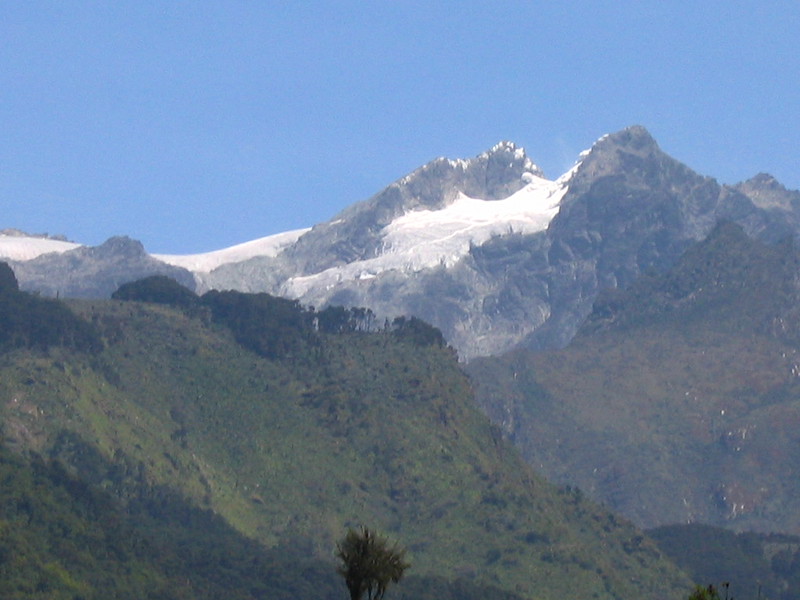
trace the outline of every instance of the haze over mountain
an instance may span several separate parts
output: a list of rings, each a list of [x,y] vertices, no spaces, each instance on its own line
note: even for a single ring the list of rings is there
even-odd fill
[[[667,274],[639,278],[626,291],[608,290],[599,296],[589,317],[567,349],[547,352],[516,350],[500,358],[480,358],[467,365],[481,405],[531,463],[556,482],[575,485],[644,527],[691,522],[713,524],[741,531],[800,533],[800,488],[795,474],[798,461],[800,410],[800,313],[800,254],[792,239],[770,246],[748,237],[737,224],[720,224],[705,241],[689,249]]]
[[[366,201],[356,203],[325,223],[201,255],[150,257],[132,242],[119,240],[88,254],[86,249],[61,247],[62,253],[29,258],[0,249],[11,262],[23,288],[51,295],[107,297],[118,284],[152,273],[167,273],[198,290],[221,289],[269,292],[320,307],[330,304],[369,307],[381,318],[404,314],[420,315],[441,329],[463,359],[500,353],[518,346],[536,348],[563,347],[573,337],[601,288],[625,287],[645,271],[668,269],[689,245],[704,238],[721,218],[740,223],[749,234],[769,242],[798,231],[798,193],[786,190],[766,174],[732,187],[698,174],[662,152],[644,128],[632,127],[599,139],[567,173],[554,180],[547,179],[521,148],[507,141],[470,160],[437,159],[407,175]]]

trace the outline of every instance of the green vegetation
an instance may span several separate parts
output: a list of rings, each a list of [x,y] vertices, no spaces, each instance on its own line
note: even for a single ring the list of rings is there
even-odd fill
[[[722,221],[709,235],[707,239],[689,248],[674,267],[664,274],[644,276],[637,280],[626,290],[605,290],[596,300],[593,311],[582,328],[581,336],[600,331],[625,331],[632,328],[670,323],[679,326],[722,322],[733,331],[745,333],[774,333],[772,320],[783,315],[797,302],[798,291],[795,281],[800,259],[791,240],[774,247],[749,238],[737,224]],[[800,340],[792,326],[781,334],[783,339]]]
[[[102,344],[95,353],[76,352],[67,347],[15,348],[0,355],[0,421],[6,445],[24,460],[54,464],[118,508],[128,540],[144,539],[145,554],[127,554],[141,562],[116,565],[140,577],[130,587],[154,599],[163,582],[172,597],[202,597],[195,589],[218,590],[226,586],[245,597],[341,598],[347,591],[336,575],[334,550],[341,531],[366,521],[407,545],[414,562],[413,572],[392,594],[399,598],[557,598],[566,594],[605,599],[685,589],[689,581],[637,530],[575,492],[558,490],[533,474],[473,405],[471,389],[453,354],[422,326],[423,337],[399,335],[394,327],[371,332],[355,327],[335,334],[319,330],[313,311],[265,295],[208,294],[191,310],[169,304],[111,301],[73,301],[68,305],[77,319],[94,327]],[[79,583],[57,579],[53,587],[86,597],[99,597],[105,586],[65,559],[56,562]],[[203,572],[205,561],[217,563],[221,569],[180,594],[175,589],[185,573]],[[43,529],[28,531],[43,549],[60,530],[45,518]],[[117,573],[88,557],[85,572]],[[31,564],[44,564],[54,559],[32,553]],[[94,544],[105,557],[105,544]],[[35,590],[16,597],[35,597]]]
[[[198,298],[196,294],[173,279],[163,275],[155,275],[121,285],[112,295],[112,299],[137,301],[164,304],[180,307],[189,307],[198,304]]]
[[[366,592],[368,600],[382,600],[390,583],[398,583],[410,565],[405,559],[405,550],[396,545],[390,547],[387,539],[363,526],[359,531],[350,528],[344,539],[337,544],[336,556],[340,562],[337,572],[343,577],[352,600],[361,600]]]
[[[694,591],[688,596],[688,600],[721,600],[717,589],[712,583],[705,587],[699,585],[695,587]]]
[[[298,301],[273,296],[264,293],[250,294],[234,291],[211,291],[200,297],[171,278],[161,275],[156,275],[122,285],[111,297],[116,300],[163,304],[191,311],[203,307],[209,308],[212,319],[230,329],[238,342],[250,350],[266,358],[302,357],[312,348],[320,346],[320,334],[338,334],[377,331],[375,315],[371,310],[361,307],[346,308],[341,306],[329,306],[319,311],[302,306]],[[442,348],[446,345],[442,332],[418,318],[401,316],[384,325],[383,331],[391,331],[396,338],[421,346],[435,345]]]
[[[430,325],[421,319],[411,316],[410,318],[402,317],[396,317],[392,323],[394,335],[399,339],[408,341],[418,346],[429,346],[444,347],[446,344],[442,333],[436,328]]]
[[[65,347],[76,351],[93,353],[99,351],[101,344],[96,331],[89,323],[77,317],[62,303],[55,300],[45,299],[20,291],[15,277],[6,263],[0,263],[0,351],[15,348],[27,348],[45,350],[53,346]]]
[[[204,304],[210,308],[214,320],[227,326],[233,333],[237,341],[245,347],[266,358],[303,357],[316,342],[312,326],[313,313],[300,305],[298,301],[271,296],[267,294],[248,294],[232,291],[210,291],[201,298]]]
[[[62,462],[34,456],[27,460],[0,448],[0,598],[39,598],[51,600],[173,598],[214,599],[295,598],[294,592],[306,590],[306,597],[338,598],[339,587],[324,567],[302,554],[302,542],[271,551],[239,534],[211,512],[193,507],[165,488],[139,488],[124,504],[114,495],[67,472]],[[297,582],[289,573],[303,568],[304,582]]]

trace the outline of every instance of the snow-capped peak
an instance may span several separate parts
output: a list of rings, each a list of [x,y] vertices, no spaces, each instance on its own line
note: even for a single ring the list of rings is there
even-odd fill
[[[487,161],[501,160],[500,167],[505,168],[505,160],[512,160],[522,187],[504,197],[479,197],[458,190],[446,204],[419,205],[402,211],[380,229],[371,257],[323,268],[285,280],[279,293],[292,297],[302,297],[311,289],[329,288],[345,281],[369,279],[388,271],[413,272],[439,266],[452,266],[468,254],[471,247],[483,244],[494,236],[511,233],[530,234],[545,230],[559,210],[561,201],[587,152],[581,154],[574,167],[555,180],[548,180],[513,142],[500,142],[488,151],[472,159],[456,161],[437,159],[392,185],[402,186],[417,177],[427,169],[445,161],[455,168],[467,169]],[[188,256],[154,255],[157,259],[196,272],[201,278],[223,264],[239,262],[256,257],[276,257],[286,248],[292,245],[308,230],[302,229],[263,238],[218,251]],[[349,216],[342,216],[328,225],[349,220]]]
[[[315,274],[290,278],[280,291],[288,296],[301,297],[312,288],[326,288],[348,280],[371,279],[386,271],[395,270],[411,272],[439,266],[452,266],[468,254],[471,246],[483,244],[493,236],[511,233],[530,234],[545,230],[559,209],[561,201],[568,189],[570,179],[579,165],[554,181],[548,180],[532,173],[526,173],[526,186],[502,200],[474,199],[460,192],[454,201],[439,210],[422,209],[410,211],[395,219],[383,229],[382,247],[378,256],[330,268]]]
[[[452,266],[465,257],[473,246],[481,245],[493,237],[510,233],[530,234],[545,230],[559,210],[560,204],[587,153],[582,153],[574,167],[556,180],[545,179],[539,167],[526,157],[524,149],[509,141],[501,141],[482,154],[467,160],[437,159],[389,187],[396,188],[420,177],[421,185],[406,193],[411,201],[404,203],[405,196],[399,196],[400,202],[388,212],[382,204],[374,205],[392,217],[374,221],[379,226],[370,242],[370,250],[360,256],[369,256],[342,265],[340,257],[333,261],[321,261],[318,269],[305,270],[305,274],[285,281],[281,293],[296,297],[303,296],[310,288],[329,287],[343,281],[375,277],[387,271],[413,272],[438,266]],[[194,272],[199,281],[206,280],[208,275],[222,265],[242,262],[255,258],[277,258],[310,229],[306,228],[275,234],[219,250],[192,255],[152,254],[153,258]],[[67,241],[0,231],[0,258],[27,260],[48,252],[64,252],[81,246]],[[355,209],[341,214],[340,222],[361,223],[363,218],[351,219],[351,215],[363,214]],[[323,227],[308,248],[320,249],[326,231]],[[446,171],[449,167],[470,172],[460,174]],[[429,195],[421,202],[419,193]]]
[[[524,170],[534,174],[539,177],[543,177],[544,175],[540,167],[528,158],[523,147],[517,145],[511,141],[501,141],[496,144],[488,151],[483,153],[479,158],[485,159],[502,153],[507,154],[511,154],[513,161],[522,161]]]
[[[503,140],[494,145],[489,151],[485,153],[487,155],[499,152],[500,151],[522,151],[524,156],[524,150],[521,148],[517,148],[516,144],[511,141]]]

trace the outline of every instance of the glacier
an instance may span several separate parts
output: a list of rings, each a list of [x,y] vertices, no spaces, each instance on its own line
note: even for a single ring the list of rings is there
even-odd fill
[[[224,264],[244,261],[256,257],[274,257],[296,241],[311,228],[301,228],[267,236],[218,250],[202,253],[185,255],[153,254],[152,257],[174,266],[181,267],[196,273],[207,273]]]
[[[469,253],[471,247],[481,245],[493,237],[510,233],[530,234],[544,231],[558,212],[561,201],[568,189],[569,181],[576,167],[561,177],[552,181],[528,172],[523,188],[504,199],[488,200],[472,198],[460,192],[448,206],[438,210],[412,210],[395,219],[383,229],[382,247],[378,256],[333,267],[314,274],[291,277],[281,286],[281,294],[293,297],[301,297],[312,288],[329,288],[344,281],[371,278],[390,270],[412,273],[441,265],[450,268]]]

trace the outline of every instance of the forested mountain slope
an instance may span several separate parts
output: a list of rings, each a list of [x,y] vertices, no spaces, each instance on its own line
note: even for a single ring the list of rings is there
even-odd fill
[[[122,548],[118,562],[142,575],[136,581],[149,594],[172,584],[200,558],[186,549],[198,543],[201,558],[214,543],[211,529],[221,530],[220,547],[237,546],[226,559],[212,552],[206,579],[187,577],[187,595],[226,578],[243,582],[233,587],[241,597],[276,597],[269,591],[279,579],[296,598],[331,597],[336,589],[332,552],[347,527],[366,523],[408,547],[413,568],[396,592],[416,595],[516,594],[534,599],[572,595],[629,598],[660,591],[682,594],[690,583],[638,530],[571,490],[559,490],[533,473],[475,406],[468,380],[436,331],[418,320],[401,320],[376,332],[367,312],[315,313],[287,300],[227,292],[198,299],[184,293],[150,298],[175,305],[116,300],[69,303],[101,344],[80,350],[59,344],[9,346],[0,357],[0,411],[4,444],[19,456],[9,461],[13,473],[57,471],[51,495],[59,497],[70,476],[113,507],[100,515],[118,520],[146,541],[147,553]],[[101,598],[105,585],[77,566],[73,554],[47,550],[40,561],[28,548],[71,537],[42,510],[33,511],[44,524],[38,530],[24,526],[31,513],[11,499],[0,512],[0,525],[19,539],[2,556],[3,568],[24,564],[41,574],[45,562],[51,588]],[[114,536],[114,532],[93,530],[81,499],[53,501],[84,520],[79,521],[94,537]],[[253,542],[253,569],[238,562]],[[159,529],[176,532],[161,542],[151,539]],[[202,527],[207,537],[198,541],[191,532]],[[254,584],[263,565],[266,583]],[[38,597],[35,591],[19,592],[19,598]]]

